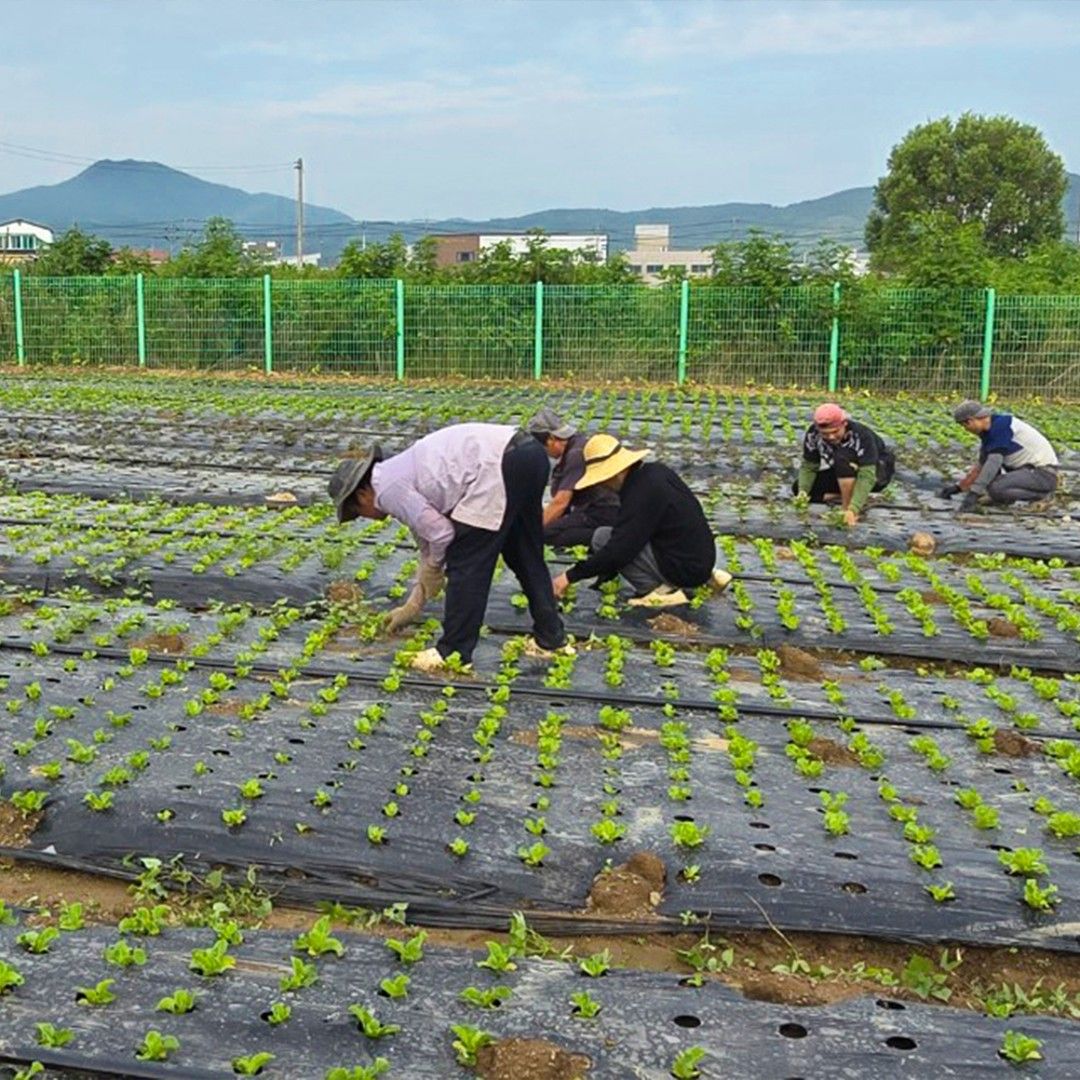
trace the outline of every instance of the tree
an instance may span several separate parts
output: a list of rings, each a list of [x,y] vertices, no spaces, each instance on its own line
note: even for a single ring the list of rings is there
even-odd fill
[[[84,232],[76,226],[72,226],[58,238],[32,264],[33,273],[45,276],[78,276],[103,274],[109,266],[113,251],[111,246],[106,240]]]
[[[163,266],[163,272],[172,277],[205,278],[250,276],[265,272],[265,264],[262,258],[245,252],[243,238],[229,219],[222,217],[211,217],[205,224],[202,236],[193,246],[185,246],[178,255]]]
[[[976,225],[988,256],[1000,258],[1022,258],[1037,245],[1060,240],[1064,226],[1062,203],[1067,184],[1064,165],[1036,128],[1005,116],[988,117],[965,113],[954,123],[948,116],[913,128],[893,149],[888,160],[888,172],[875,187],[874,205],[866,225],[866,241],[878,269],[904,271],[908,251],[930,224],[940,233],[947,219],[959,226]]]

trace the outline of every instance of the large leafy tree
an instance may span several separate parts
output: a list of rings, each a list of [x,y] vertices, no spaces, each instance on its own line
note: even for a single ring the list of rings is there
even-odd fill
[[[970,242],[975,230],[987,255],[996,258],[1022,258],[1039,245],[1060,241],[1064,227],[1062,201],[1068,181],[1062,160],[1051,150],[1038,129],[1005,116],[989,117],[966,113],[954,122],[949,116],[914,127],[890,153],[887,174],[878,181],[873,207],[866,226],[866,241],[878,268],[905,271],[910,253],[926,254],[926,233],[939,236],[952,224]]]
[[[104,239],[82,231],[74,225],[57,238],[31,265],[33,273],[48,276],[62,277],[69,276],[100,275],[108,269],[113,253],[111,245]]]

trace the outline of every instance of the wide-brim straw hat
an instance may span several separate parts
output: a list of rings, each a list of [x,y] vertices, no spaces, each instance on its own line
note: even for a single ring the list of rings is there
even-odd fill
[[[383,459],[380,445],[374,444],[362,457],[347,459],[341,462],[330,479],[328,487],[329,495],[334,502],[339,523],[346,523],[358,517],[359,513],[349,501],[354,492],[365,482],[375,464]]]
[[[586,466],[585,474],[575,483],[575,491],[587,488],[612,478],[625,469],[639,462],[648,454],[649,450],[631,450],[623,446],[617,437],[607,434],[601,433],[591,436],[584,447],[583,454]]]

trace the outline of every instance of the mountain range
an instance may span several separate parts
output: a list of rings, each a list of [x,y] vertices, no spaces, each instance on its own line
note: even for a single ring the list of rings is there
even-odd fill
[[[75,224],[119,247],[178,249],[197,238],[208,218],[227,217],[247,239],[277,239],[285,253],[295,253],[295,201],[279,195],[256,193],[208,181],[155,162],[101,160],[61,183],[38,186],[0,195],[0,221],[22,218],[49,226],[58,234]],[[823,238],[860,247],[864,225],[873,201],[872,186],[849,189],[784,206],[738,202],[686,207],[653,207],[631,211],[596,209],[551,209],[518,216],[477,221],[460,218],[417,221],[360,221],[335,209],[304,203],[305,252],[321,252],[324,264],[333,263],[349,240],[381,241],[398,232],[411,242],[427,234],[450,232],[521,232],[534,227],[550,232],[595,232],[607,234],[612,251],[632,248],[636,223],[668,223],[674,248],[697,248],[746,236],[752,228],[782,235],[802,249]],[[1072,235],[1080,199],[1080,176],[1070,173],[1065,205]]]

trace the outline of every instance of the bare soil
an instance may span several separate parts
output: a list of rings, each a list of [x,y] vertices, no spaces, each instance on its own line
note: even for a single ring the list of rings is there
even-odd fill
[[[810,753],[818,757],[827,764],[839,766],[859,766],[859,761],[855,754],[842,744],[826,737],[816,736],[810,742],[807,747]]]
[[[484,1080],[579,1080],[585,1076],[591,1065],[590,1059],[584,1054],[570,1052],[546,1040],[511,1037],[482,1048],[477,1052],[476,1075]]]
[[[670,613],[662,613],[647,621],[648,626],[657,632],[669,634],[684,638],[693,638],[701,635],[699,627]]]
[[[42,819],[44,811],[25,816],[14,806],[7,802],[1,802],[0,807],[0,844],[9,847],[24,847]]]
[[[364,595],[360,585],[346,579],[340,579],[330,583],[326,590],[326,598],[333,603],[355,603],[361,601]]]
[[[792,645],[780,645],[777,651],[783,673],[790,678],[819,682],[825,677],[821,664],[813,654]]]
[[[206,706],[205,711],[213,715],[226,716],[238,716],[241,712],[245,702],[239,699],[225,699],[210,705]]]
[[[931,555],[936,551],[937,543],[935,539],[931,534],[924,532],[914,532],[910,538],[909,543],[909,549],[916,554],[924,557]]]
[[[1038,743],[1008,728],[998,728],[994,734],[995,749],[1004,756],[1013,757],[1026,757],[1040,755],[1043,751]]]
[[[935,589],[929,589],[921,592],[920,596],[923,601],[929,604],[941,605],[946,602]]]
[[[1019,628],[1014,624],[1005,618],[998,617],[988,620],[987,624],[990,635],[1000,638],[1016,638],[1020,636]]]
[[[600,873],[595,877],[587,899],[585,913],[602,917],[635,918],[654,918],[654,910],[661,900],[666,879],[666,868],[662,860],[652,852],[636,852],[625,863]]]
[[[182,654],[188,649],[188,641],[180,634],[165,634],[155,633],[142,638],[132,644],[149,652],[172,654]]]

